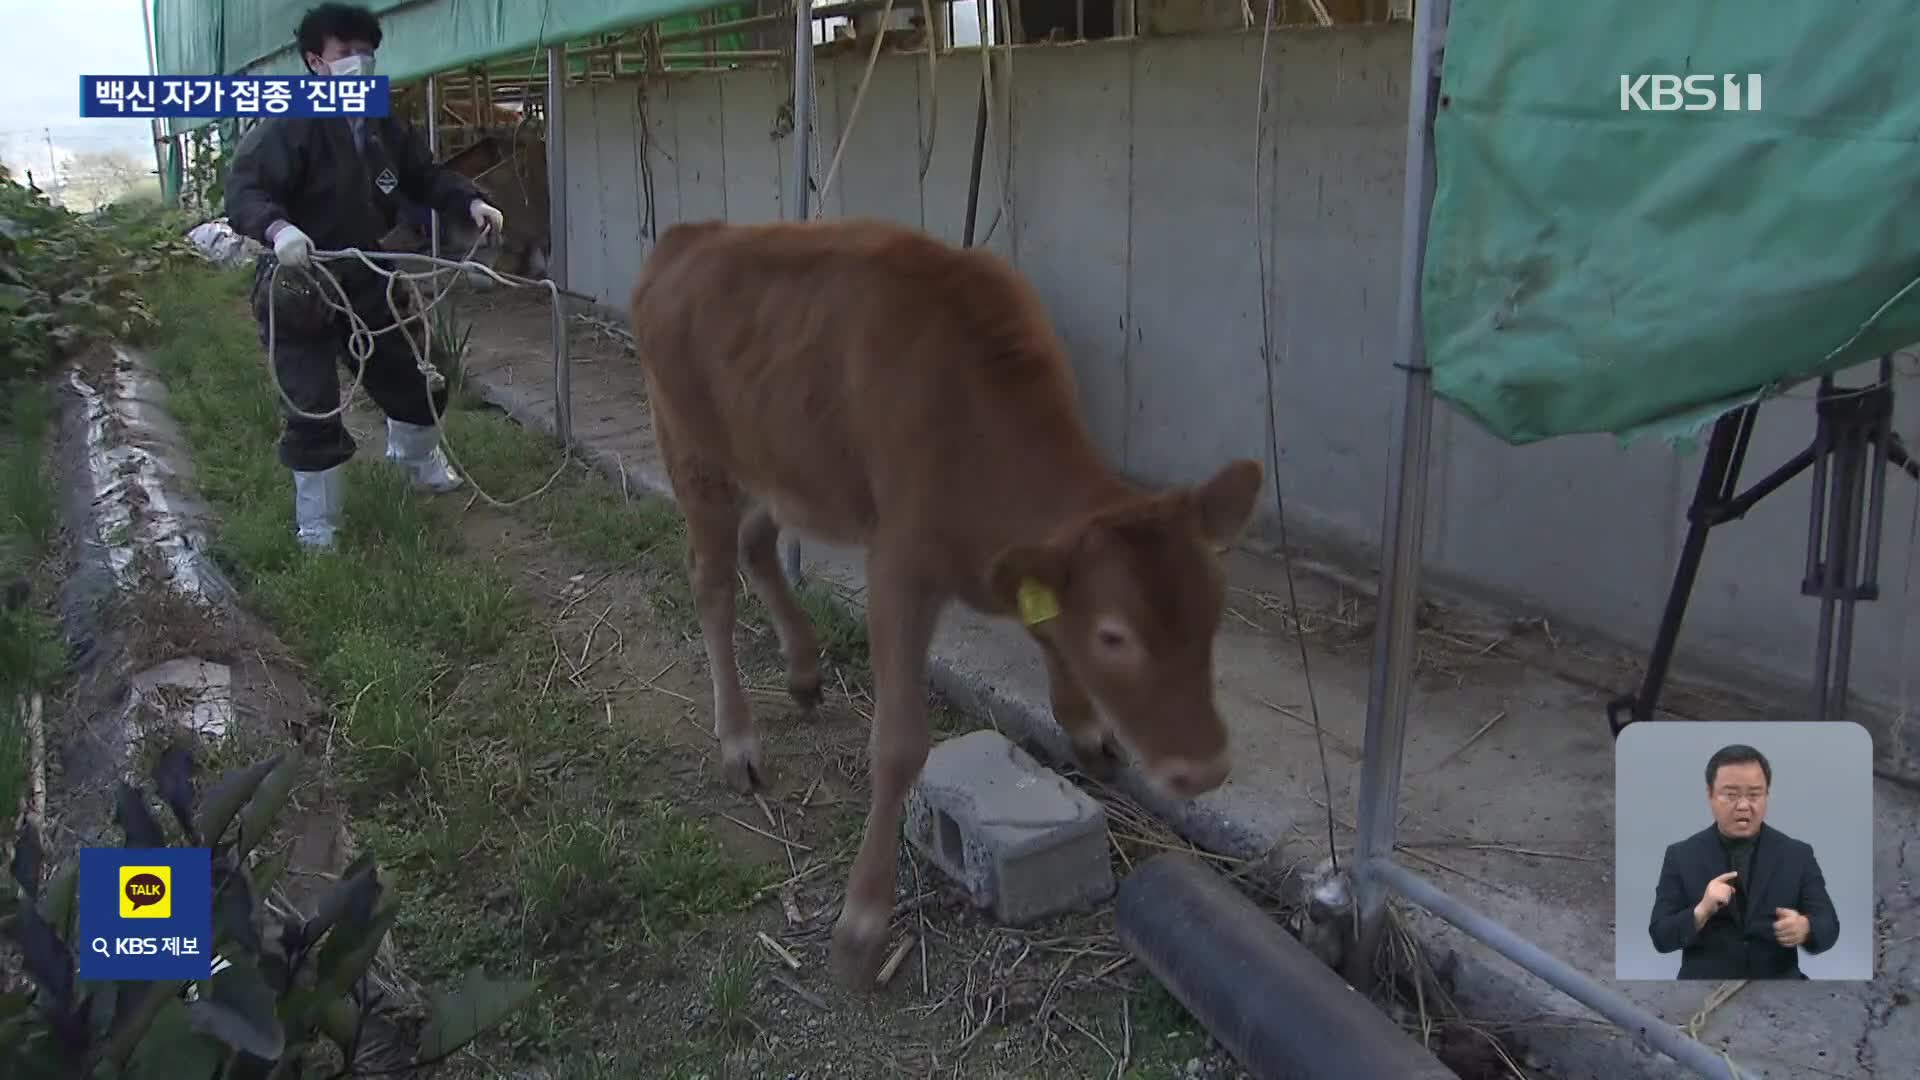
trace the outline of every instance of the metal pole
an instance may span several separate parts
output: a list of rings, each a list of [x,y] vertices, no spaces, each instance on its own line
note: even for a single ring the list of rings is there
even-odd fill
[[[156,116],[150,123],[150,128],[156,160],[156,175],[162,191],[163,202],[167,202],[167,171],[166,154],[162,144],[165,134],[166,122]],[[149,75],[158,75],[157,54],[155,49],[152,20],[152,5],[150,0],[143,0],[142,6],[143,28],[146,54],[149,64]]]
[[[1427,499],[1433,396],[1425,355],[1421,309],[1421,280],[1434,187],[1432,132],[1439,85],[1448,0],[1428,0],[1417,5],[1411,63],[1402,246],[1395,357],[1406,376],[1402,386],[1398,460],[1390,482],[1384,525],[1380,592],[1384,609],[1378,622],[1359,791],[1355,891],[1358,914],[1358,948],[1349,951],[1348,980],[1365,993],[1373,987],[1389,892],[1369,869],[1395,849],[1398,799],[1402,776],[1407,704],[1416,644],[1414,633]]]
[[[1648,1044],[1704,1077],[1741,1078],[1752,1076],[1722,1054],[1513,933],[1510,929],[1438,889],[1419,875],[1383,857],[1363,869],[1370,876],[1497,951],[1521,967],[1542,978],[1626,1031],[1636,1042]]]
[[[437,164],[440,159],[439,80],[436,74],[428,77],[426,84],[427,140],[431,159]],[[430,254],[437,259],[441,256],[441,220],[439,211],[430,207]]]
[[[1883,410],[1876,411],[1873,462],[1870,473],[1870,504],[1873,509],[1868,518],[1864,557],[1865,565],[1859,579],[1877,597],[1877,579],[1882,544],[1885,489],[1893,432],[1891,416],[1893,405],[1889,399]],[[1879,359],[1877,395],[1890,397],[1893,391],[1893,354],[1885,354]]]
[[[987,79],[984,73],[980,82],[976,120],[971,151],[970,170],[962,246],[969,248],[973,246],[977,219],[978,200],[988,117]],[[992,63],[989,55],[987,63]]]
[[[1434,186],[1432,124],[1437,104],[1448,0],[1427,0],[1416,5],[1411,71],[1399,310],[1396,322],[1396,364],[1407,373],[1401,389],[1401,420],[1385,521],[1380,591],[1384,610],[1379,618],[1360,782],[1355,889],[1359,918],[1358,947],[1348,955],[1348,979],[1364,993],[1372,988],[1388,898],[1395,892],[1432,912],[1702,1076],[1750,1077],[1723,1056],[1391,861],[1405,745],[1407,703],[1415,644],[1414,627],[1427,497],[1433,395],[1424,347],[1420,289]]]
[[[547,68],[545,146],[548,167],[549,233],[548,277],[563,289],[568,284],[567,263],[567,229],[564,91],[567,70],[565,44],[556,44],[547,48]],[[572,444],[570,381],[570,362],[564,301],[556,297],[553,319],[555,406],[556,434],[564,446]]]
[[[814,49],[812,0],[795,0],[793,95],[793,189],[790,204],[790,220],[805,221],[809,218],[811,184],[809,150],[814,119],[812,112],[813,53]],[[797,538],[783,539],[782,562],[789,581],[797,588],[802,580],[801,546]]]

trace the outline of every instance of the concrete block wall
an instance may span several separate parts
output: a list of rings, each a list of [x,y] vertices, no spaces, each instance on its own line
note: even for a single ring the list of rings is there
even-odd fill
[[[1157,483],[1195,482],[1232,455],[1267,459],[1268,397],[1254,233],[1254,156],[1259,33],[1227,33],[1017,49],[1009,78],[996,69],[996,117],[1012,94],[1011,133],[997,125],[982,177],[979,231],[1037,284],[1073,354],[1095,434],[1132,475]],[[1271,45],[1261,182],[1273,317],[1277,468],[1292,520],[1324,539],[1372,547],[1379,539],[1398,373],[1390,366],[1399,244],[1410,29],[1403,25],[1277,31]],[[1442,403],[1437,410],[1427,566],[1432,575],[1637,645],[1649,646],[1683,536],[1700,458],[1646,442],[1623,450],[1608,436],[1509,448]],[[826,213],[891,217],[960,240],[980,64],[971,52],[943,56],[930,76],[924,55],[881,57],[826,201]],[[706,217],[769,221],[782,216],[792,148],[771,132],[787,89],[777,70],[682,75],[649,90],[645,116],[658,226]],[[1818,605],[1799,594],[1810,493],[1804,475],[1739,521],[1715,530],[1681,639],[1682,659],[1720,672],[1795,682],[1809,678]],[[640,89],[625,83],[575,88],[566,105],[570,284],[620,307],[644,257]],[[1898,704],[1905,680],[1920,692],[1920,596],[1902,590],[1909,565],[1916,484],[1891,480],[1879,602],[1860,606],[1853,673],[1855,691],[1881,704]],[[1747,468],[1753,480],[1811,439],[1813,415],[1806,388],[1764,408]],[[818,62],[818,159],[823,172],[843,132],[866,58],[862,50]],[[1920,371],[1904,359],[1900,430],[1920,438]]]

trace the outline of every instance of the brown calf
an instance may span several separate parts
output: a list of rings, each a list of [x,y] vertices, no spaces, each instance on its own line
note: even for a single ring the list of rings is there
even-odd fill
[[[1125,745],[1164,792],[1187,799],[1221,785],[1230,768],[1227,731],[1214,706],[1212,649],[1225,598],[1215,547],[1233,540],[1250,517],[1264,472],[1259,461],[1235,460],[1199,487],[1159,493],[1137,490],[1104,463],[1083,423],[1066,354],[1032,288],[996,254],[952,248],[920,232],[873,220],[761,225],[681,224],[663,233],[631,298],[637,351],[646,371],[658,445],[688,528],[690,575],[713,682],[715,729],[729,782],[746,791],[765,783],[764,769],[733,647],[737,557],[776,624],[793,699],[809,708],[821,698],[816,638],[785,577],[775,549],[780,529],[867,549],[868,623],[877,707],[869,744],[871,803],[831,950],[841,980],[870,987],[889,933],[903,801],[929,753],[926,658],[939,614],[952,599],[989,614],[1020,614],[1045,655],[1054,713],[1090,772],[1110,776]]]

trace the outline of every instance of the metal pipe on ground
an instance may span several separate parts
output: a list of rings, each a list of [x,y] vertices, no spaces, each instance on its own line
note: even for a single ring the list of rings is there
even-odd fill
[[[1242,894],[1192,856],[1174,851],[1144,862],[1121,882],[1114,905],[1120,940],[1237,1061],[1259,1080],[1347,1080],[1362,1077],[1384,1080],[1458,1080],[1454,1074]]]
[[[1433,913],[1574,998],[1622,1029],[1637,1042],[1654,1048],[1702,1076],[1724,1080],[1749,1080],[1754,1075],[1737,1066],[1731,1058],[1701,1042],[1514,933],[1511,929],[1466,905],[1412,871],[1387,859],[1378,859],[1369,869],[1373,875],[1407,900]]]

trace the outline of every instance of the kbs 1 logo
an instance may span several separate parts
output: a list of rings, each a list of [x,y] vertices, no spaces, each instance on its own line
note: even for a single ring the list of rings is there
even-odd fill
[[[1633,76],[1623,74],[1619,78],[1619,107],[1621,111],[1762,111],[1762,75],[1702,75],[1644,74]]]

